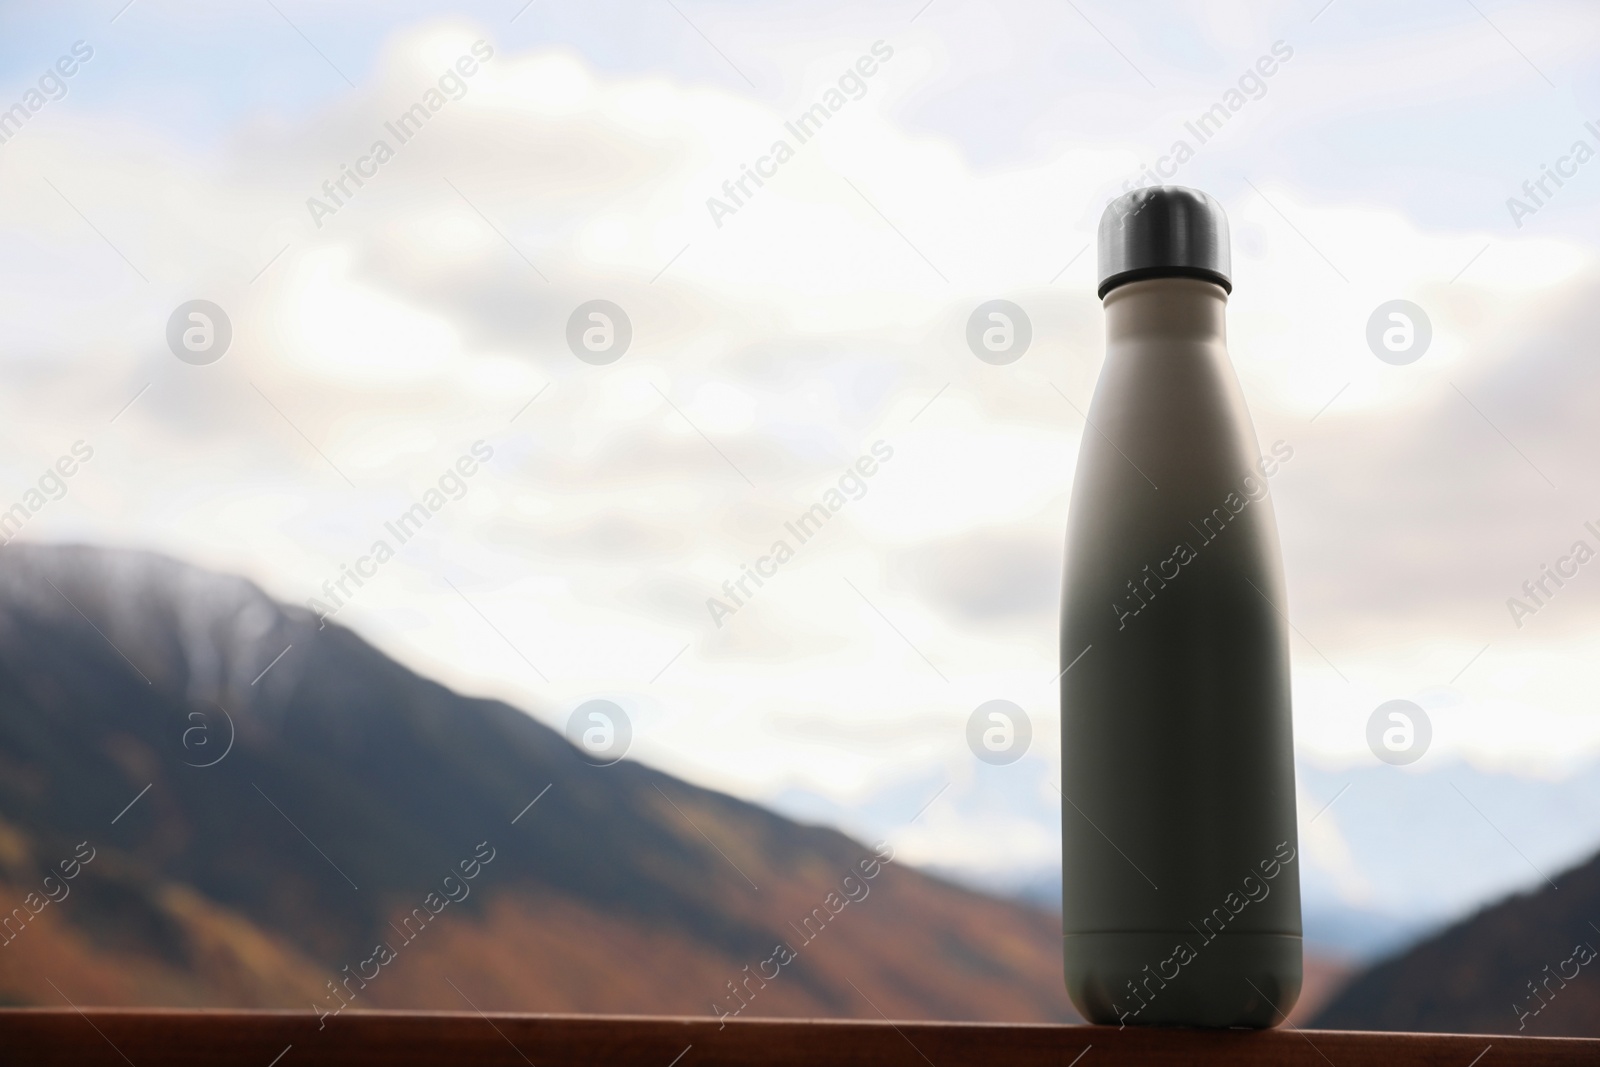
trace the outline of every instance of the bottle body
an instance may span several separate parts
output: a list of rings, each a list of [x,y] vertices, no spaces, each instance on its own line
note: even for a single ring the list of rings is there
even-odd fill
[[[1172,277],[1129,282],[1106,293],[1108,350],[1081,445],[1069,516],[1061,636],[1062,692],[1064,955],[1069,996],[1090,1022],[1120,1025],[1271,1026],[1292,1008],[1301,983],[1301,932],[1286,609],[1279,545],[1267,480],[1293,448],[1262,454],[1226,349],[1224,288],[1209,281]]]

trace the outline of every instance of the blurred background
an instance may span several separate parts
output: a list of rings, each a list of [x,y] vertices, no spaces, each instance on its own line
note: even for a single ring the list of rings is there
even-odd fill
[[[1600,1034],[1600,985],[1576,945],[1600,945],[1600,563],[1596,244],[1600,236],[1600,14],[1577,2],[1302,3],[776,2],[110,3],[6,4],[0,50],[0,894],[0,1003],[402,1007],[1017,1019],[1073,1019],[1060,984],[1057,621],[1063,533],[1077,449],[1104,350],[1092,236],[1107,201],[1165,180],[1207,190],[1230,214],[1234,265],[1230,348],[1262,442],[1293,449],[1272,482],[1290,589],[1308,989],[1295,1020],[1368,1028]],[[1008,700],[1018,739],[999,763],[968,743],[975,708]],[[998,350],[968,341],[974,312],[1000,299],[1025,326]],[[1405,744],[1370,742],[1376,708],[1407,700]],[[1409,337],[1381,342],[1399,306]]]

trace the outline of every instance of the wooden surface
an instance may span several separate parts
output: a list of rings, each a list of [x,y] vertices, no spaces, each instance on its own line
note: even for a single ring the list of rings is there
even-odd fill
[[[1116,1029],[1070,1026],[824,1021],[730,1021],[721,1030],[714,1019],[449,1013],[347,1012],[320,1029],[312,1013],[69,1009],[0,1009],[0,1061],[6,1064],[159,1067],[166,1065],[249,1065],[255,1067],[462,1065],[561,1067],[568,1065],[639,1065],[643,1067],[705,1067],[709,1065],[856,1065],[926,1067],[977,1065],[1092,1067],[1111,1064],[1345,1067],[1480,1067],[1600,1064],[1600,1040],[1487,1036],[1350,1033],[1285,1029],[1264,1032]]]

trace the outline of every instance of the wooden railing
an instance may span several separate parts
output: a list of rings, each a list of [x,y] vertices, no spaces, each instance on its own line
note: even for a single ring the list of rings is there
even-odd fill
[[[715,1065],[926,1067],[1101,1067],[1105,1065],[1227,1065],[1231,1067],[1470,1067],[1600,1065],[1600,1040],[1487,1036],[1304,1031],[1288,1028],[1262,1032],[1125,1029],[1073,1026],[891,1022],[740,1020],[721,1026],[713,1019],[453,1013],[349,1012],[320,1026],[311,1013],[70,1009],[0,1009],[0,1062],[9,1066],[153,1067],[215,1065],[270,1067],[460,1065],[464,1067],[601,1067],[709,1067]]]

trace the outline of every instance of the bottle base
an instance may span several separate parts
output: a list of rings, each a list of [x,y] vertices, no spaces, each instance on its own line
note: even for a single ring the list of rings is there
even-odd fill
[[[1077,1010],[1091,1023],[1117,1026],[1134,1025],[1267,1028],[1279,1024],[1297,1001],[1302,985],[1302,938],[1293,935],[1222,933],[1208,939],[1193,930],[1169,933],[1123,932],[1068,934],[1063,938],[1067,992]]]

